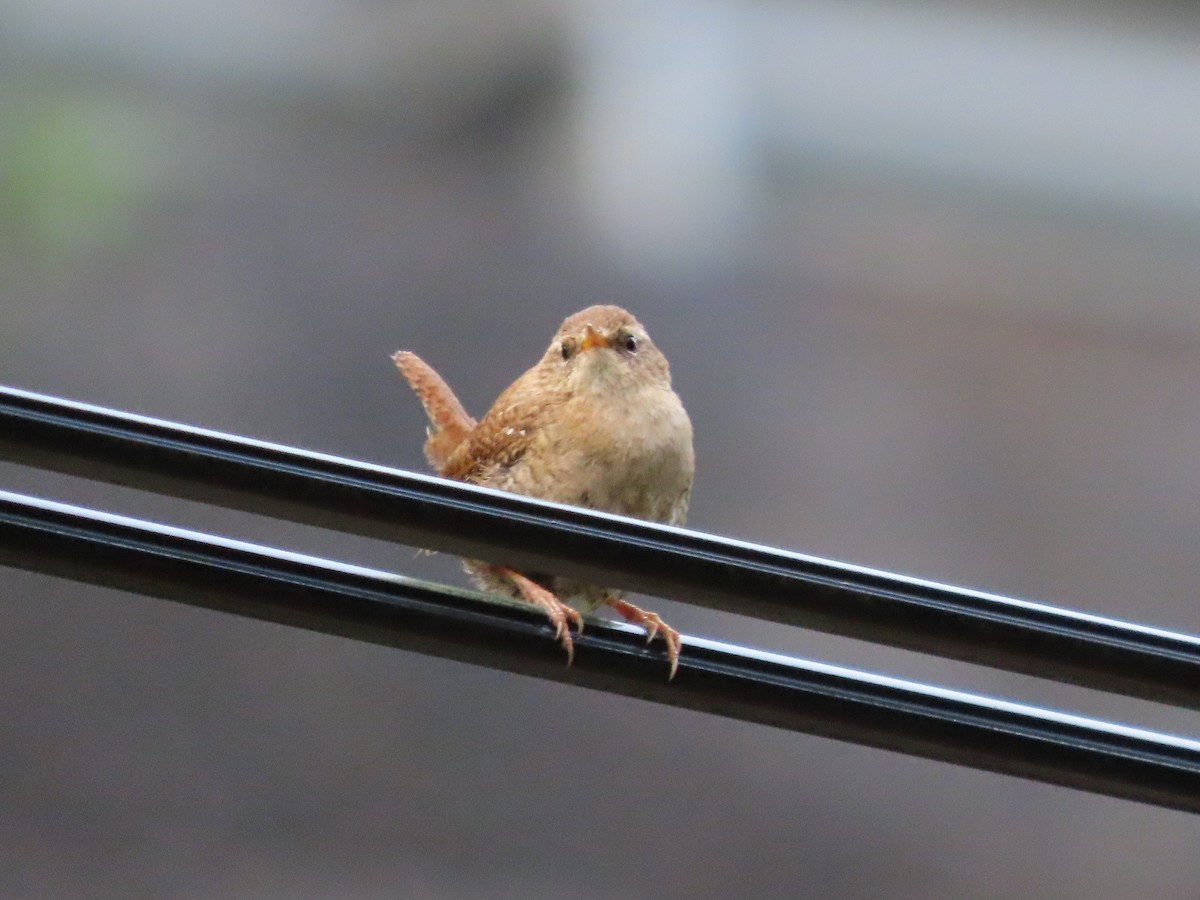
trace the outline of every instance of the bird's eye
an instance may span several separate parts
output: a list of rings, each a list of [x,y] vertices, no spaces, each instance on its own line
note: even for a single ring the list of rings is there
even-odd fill
[[[569,360],[574,352],[574,342],[569,340],[563,340],[561,347],[561,354],[564,361]]]
[[[637,352],[638,348],[638,343],[636,338],[631,334],[627,334],[623,340],[623,347],[628,353],[633,354]]]

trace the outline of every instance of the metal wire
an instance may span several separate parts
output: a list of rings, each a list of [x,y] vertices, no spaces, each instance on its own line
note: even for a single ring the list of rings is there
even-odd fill
[[[0,459],[318,526],[512,565],[527,571],[557,573],[718,609],[1200,710],[1200,638],[1045,605],[974,591],[733,540],[555,504],[417,474],[126,413],[0,386]]]
[[[668,684],[662,653],[648,648],[636,628],[590,623],[577,642],[575,664],[569,669],[543,615],[523,606],[412,579],[0,491],[0,564],[371,642],[806,733],[810,733],[1187,811],[1200,812],[1200,742],[736,647],[687,637],[676,680]]]

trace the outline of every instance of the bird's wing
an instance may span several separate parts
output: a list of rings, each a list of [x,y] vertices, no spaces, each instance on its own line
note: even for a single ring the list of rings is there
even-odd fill
[[[419,398],[431,423],[424,449],[427,460],[436,469],[441,469],[476,426],[476,421],[467,413],[454,393],[434,369],[413,353],[406,351],[399,351],[391,358]]]
[[[558,401],[557,395],[538,386],[534,370],[530,370],[502,393],[485,416],[450,456],[440,471],[444,477],[477,483],[486,473],[513,466],[527,451],[546,418],[547,409]]]

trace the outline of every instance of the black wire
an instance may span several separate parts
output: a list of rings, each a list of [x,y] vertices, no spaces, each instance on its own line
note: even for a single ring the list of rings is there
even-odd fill
[[[1183,739],[776,655],[686,637],[677,678],[668,684],[662,650],[647,647],[637,629],[590,622],[577,642],[575,664],[569,669],[544,617],[531,608],[425,582],[0,491],[0,564],[467,662],[786,729],[815,734],[1191,812],[1200,811],[1200,742]]]
[[[63,472],[304,523],[511,565],[529,571],[552,572],[714,608],[1200,710],[1200,638],[930,582],[723,538],[530,499],[440,479],[134,415],[0,386],[0,458]]]

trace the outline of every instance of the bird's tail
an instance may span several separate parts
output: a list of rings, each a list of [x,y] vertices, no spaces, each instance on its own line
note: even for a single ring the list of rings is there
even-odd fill
[[[436,371],[416,355],[408,351],[398,351],[391,358],[419,398],[431,423],[424,447],[426,458],[439,473],[454,450],[464,441],[476,424],[475,420],[469,416],[454,393]]]

